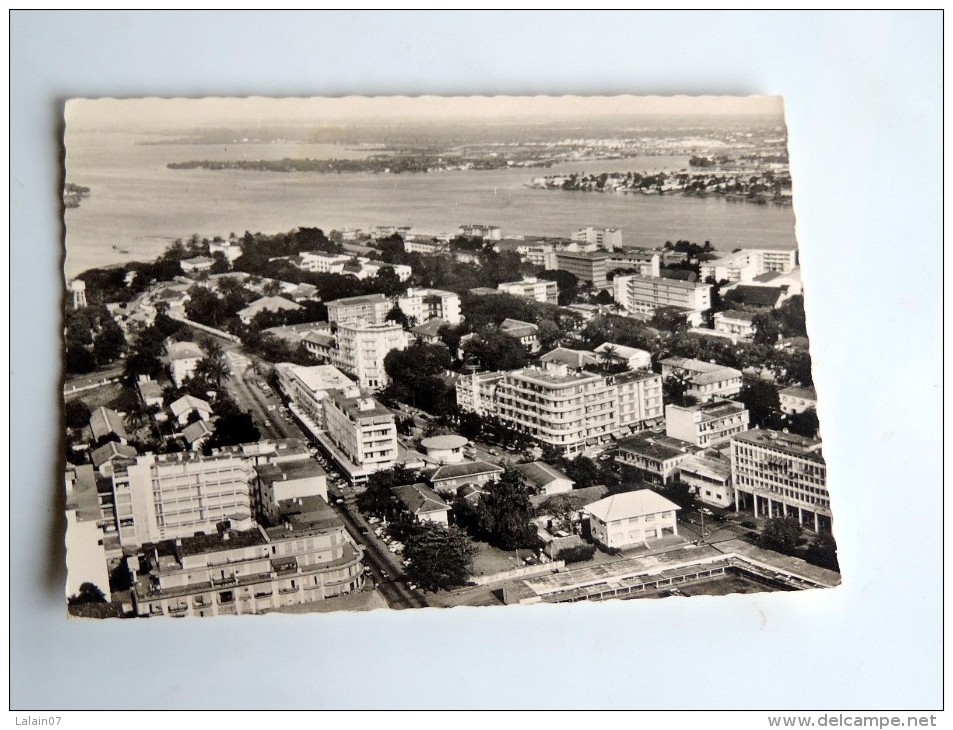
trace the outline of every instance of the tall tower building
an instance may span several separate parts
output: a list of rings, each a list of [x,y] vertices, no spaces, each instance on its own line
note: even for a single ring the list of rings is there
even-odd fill
[[[86,287],[85,282],[77,278],[70,283],[70,289],[73,294],[73,305],[74,309],[79,309],[87,306],[86,291]]]

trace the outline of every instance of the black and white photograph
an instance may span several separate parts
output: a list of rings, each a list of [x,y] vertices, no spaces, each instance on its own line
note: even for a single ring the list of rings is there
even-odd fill
[[[71,617],[157,618],[652,599],[834,588],[841,580],[807,333],[783,102],[780,97],[349,97],[336,99],[77,99],[65,105],[65,385],[68,605]]]

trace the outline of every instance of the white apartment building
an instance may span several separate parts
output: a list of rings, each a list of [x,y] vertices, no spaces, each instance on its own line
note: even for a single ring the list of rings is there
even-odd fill
[[[516,250],[523,260],[537,266],[541,266],[546,270],[553,270],[557,268],[556,253],[556,248],[554,244],[548,243],[542,243],[540,244],[519,246]]]
[[[338,464],[345,470],[353,483],[364,482],[370,474],[393,467],[397,461],[398,449],[395,415],[371,397],[353,397],[333,389],[324,400],[324,430],[318,433],[318,438]]]
[[[506,374],[502,372],[484,372],[460,376],[455,384],[457,405],[462,411],[475,413],[480,416],[492,415],[496,413],[495,398],[496,387]]]
[[[267,528],[254,526],[246,530],[222,529],[211,534],[157,542],[127,560],[133,579],[132,599],[137,616],[200,617],[262,613],[312,602],[358,590],[363,587],[363,551],[350,537],[337,514],[318,496],[282,502],[281,526]]]
[[[302,270],[317,273],[330,273],[341,274],[345,265],[351,260],[350,256],[343,254],[337,254],[321,251],[313,251],[311,252],[302,252],[297,257],[292,257],[292,263]]]
[[[486,240],[502,240],[502,234],[500,226],[480,224],[465,224],[460,226],[458,231],[460,235],[470,237],[481,237]]]
[[[397,323],[390,322],[382,324],[340,324],[336,336],[336,350],[332,351],[331,363],[346,373],[355,377],[362,388],[375,390],[387,386],[388,378],[384,365],[385,356],[394,349],[402,350],[407,348],[410,342],[410,335]]]
[[[568,454],[575,454],[609,436],[617,427],[615,388],[609,385],[604,377],[590,373],[570,372],[562,364],[548,370],[531,367],[508,372],[496,386],[495,395],[496,415],[505,422],[530,434],[539,441],[553,445]]]
[[[660,277],[661,257],[660,252],[641,249],[630,249],[623,252],[615,252],[609,255],[607,266],[610,271],[615,269],[632,270],[639,275],[650,277]]]
[[[377,277],[383,268],[391,268],[400,281],[405,281],[409,279],[412,274],[412,270],[410,266],[399,264],[393,264],[380,261],[373,261],[364,257],[358,257],[356,260],[345,265],[342,272],[343,274],[352,276],[360,280]]]
[[[731,481],[731,465],[729,460],[712,456],[707,453],[697,453],[689,456],[682,460],[678,467],[680,481],[689,486],[699,500],[707,504],[724,508],[731,507],[734,503],[734,491]]]
[[[676,515],[679,506],[652,490],[644,489],[610,496],[585,506],[583,510],[589,517],[591,532],[594,540],[609,548],[649,547],[647,540],[661,538],[666,535],[678,535]]]
[[[714,400],[687,407],[670,404],[665,407],[666,436],[688,442],[698,447],[704,448],[724,442],[733,435],[748,430],[749,414],[743,404],[728,400]]]
[[[555,281],[545,280],[534,277],[524,277],[521,281],[502,283],[497,286],[497,290],[501,292],[546,303],[556,304],[558,300],[558,286]]]
[[[740,510],[752,510],[755,517],[776,517],[791,516],[797,518],[801,525],[817,532],[821,530],[830,531],[832,522],[829,494],[826,485],[826,466],[822,454],[822,441],[792,434],[766,430],[755,429],[733,436],[731,440],[731,471],[735,494],[735,507]]]
[[[817,397],[815,387],[790,386],[779,391],[780,405],[782,412],[789,414],[799,414],[811,409],[816,409],[817,403]]]
[[[633,429],[641,429],[658,421],[663,417],[663,401],[662,376],[647,370],[636,370],[609,377],[609,383],[615,387],[616,401],[617,433],[627,433]]]
[[[429,239],[410,239],[404,241],[404,251],[407,253],[416,253],[428,255],[435,255],[445,253],[449,250],[448,241]]]
[[[229,454],[218,454],[206,457],[196,454],[177,453],[161,455],[148,454],[137,457],[134,464],[118,467],[111,480],[120,541],[123,547],[140,545],[144,543],[191,536],[198,532],[214,533],[217,524],[228,521],[234,529],[244,530],[253,528],[251,482],[254,475],[253,467],[242,457]]]
[[[435,289],[419,289],[409,288],[406,293],[397,300],[397,305],[407,317],[415,319],[417,325],[421,325],[432,319],[441,319],[450,324],[455,325],[459,324],[462,319],[460,311],[460,297],[457,293]]]
[[[329,322],[339,325],[348,325],[360,322],[371,324],[382,324],[393,307],[392,303],[382,294],[373,294],[340,299],[327,303],[328,317]]]
[[[608,353],[619,362],[625,363],[630,370],[647,370],[651,369],[651,353],[641,349],[621,345],[610,342],[606,342],[595,348],[595,352],[601,355]]]
[[[797,250],[742,249],[709,261],[703,261],[700,265],[700,273],[703,280],[711,276],[717,281],[725,280],[734,283],[750,283],[755,277],[770,272],[786,273],[797,267]]]
[[[580,229],[573,233],[572,238],[574,242],[589,244],[595,244],[611,250],[614,247],[622,245],[622,233],[620,229],[613,227],[601,228],[589,226]]]
[[[613,281],[613,296],[616,302],[631,314],[648,320],[659,307],[676,307],[683,310],[690,325],[698,327],[702,322],[704,312],[711,308],[710,285],[673,279],[628,275],[615,277]]]
[[[739,370],[703,361],[688,358],[672,357],[661,361],[663,380],[672,377],[683,377],[691,380],[686,393],[703,402],[718,398],[732,398],[740,393],[742,384],[742,374]]]
[[[351,396],[359,394],[359,389],[354,382],[337,368],[331,365],[322,365],[306,367],[284,362],[275,365],[281,390],[295,406],[297,410],[303,413],[319,427],[323,427],[324,419],[324,410],[323,401],[330,390],[339,390]]]

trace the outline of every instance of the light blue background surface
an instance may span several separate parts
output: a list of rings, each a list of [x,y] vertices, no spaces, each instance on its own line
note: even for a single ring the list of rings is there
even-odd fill
[[[932,709],[941,702],[941,15],[937,13],[466,13],[181,14],[13,13],[11,20],[11,654],[11,708],[22,710],[95,708],[539,708]],[[63,100],[72,96],[341,95],[352,94],[780,94],[786,97],[799,243],[807,289],[807,309],[844,585],[829,592],[515,608],[434,610],[197,621],[70,622],[64,617],[61,477],[51,456],[58,451],[61,248],[58,133]]]

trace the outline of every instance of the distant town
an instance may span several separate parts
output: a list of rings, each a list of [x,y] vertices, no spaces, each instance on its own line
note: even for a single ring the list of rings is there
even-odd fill
[[[69,283],[65,302],[65,427],[69,614],[86,618],[235,615],[269,613],[546,603],[821,589],[840,583],[804,315],[803,289],[796,250],[716,250],[709,241],[660,241],[656,249],[625,247],[624,230],[589,225],[552,237],[509,236],[493,223],[463,223],[457,231],[425,232],[387,224],[368,230],[297,230],[177,240],[156,260],[88,270]],[[782,201],[790,178],[763,171],[712,183],[737,161],[693,160],[694,166],[713,169],[660,183],[683,191],[703,174],[719,191]],[[539,186],[643,187],[631,174],[592,180],[539,178]]]

